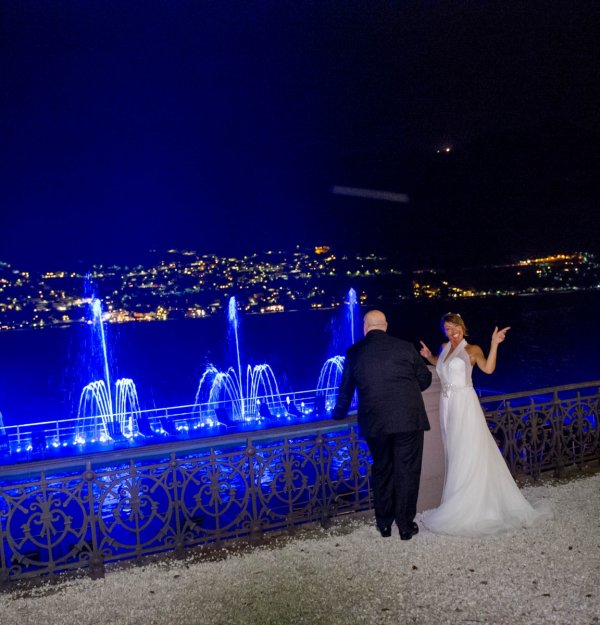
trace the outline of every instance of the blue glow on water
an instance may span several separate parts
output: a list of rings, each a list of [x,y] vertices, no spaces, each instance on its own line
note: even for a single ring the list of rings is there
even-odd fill
[[[163,413],[141,409],[135,383],[130,378],[119,378],[113,384],[109,363],[109,349],[101,300],[95,297],[90,298],[92,350],[100,354],[100,378],[87,383],[81,391],[75,426],[67,419],[37,423],[12,430],[6,438],[5,452],[9,455],[18,454],[9,461],[23,462],[44,457],[96,452],[184,438],[197,438],[234,432],[255,430],[326,418],[332,410],[343,367],[344,356],[333,356],[323,364],[315,391],[283,392],[269,363],[246,366],[246,374],[243,379],[238,309],[235,297],[230,298],[227,313],[229,332],[235,351],[235,366],[222,371],[209,364],[201,375],[193,405],[163,409]],[[353,337],[357,303],[355,291],[349,291],[349,314],[343,331]]]
[[[331,408],[343,363],[342,350],[352,341],[352,324],[359,326],[360,313],[349,304],[355,300],[350,292],[337,310],[262,316],[246,316],[241,327],[239,315],[224,318],[238,332],[230,334],[231,345],[236,347],[229,363],[237,377],[231,384],[248,400],[243,407],[253,413],[256,423],[224,423],[214,412],[205,415],[191,405],[188,415],[173,414],[171,408],[160,411],[160,406],[176,406],[181,397],[195,403],[200,379],[208,366],[201,362],[204,354],[222,351],[221,344],[226,333],[222,318],[161,324],[99,325],[91,316],[88,324],[67,329],[0,333],[0,403],[6,433],[20,423],[55,423],[66,418],[76,419],[86,384],[96,384],[89,391],[87,415],[97,421],[88,436],[56,436],[49,424],[17,442],[11,438],[11,453],[29,454],[30,459],[61,454],[133,446],[188,437],[213,436],[238,428],[252,430],[319,418]],[[471,330],[471,339],[486,349],[490,329],[495,323],[513,326],[500,351],[497,370],[492,376],[479,375],[474,384],[489,391],[484,396],[591,380],[600,378],[599,362],[595,356],[600,346],[596,325],[599,293],[591,293],[529,298],[507,298],[496,300],[464,301],[457,303]],[[438,312],[451,306],[436,301],[407,304],[386,310],[392,334],[417,341],[422,338],[434,348],[440,339],[437,326]],[[247,344],[247,354],[258,354],[263,371],[247,371],[242,343]],[[327,354],[325,332],[337,327],[336,352]],[[86,361],[73,376],[73,347],[86,352]],[[73,406],[68,406],[67,374],[73,381]],[[99,318],[101,305],[98,299],[89,309]],[[116,361],[129,376],[120,378]],[[0,453],[7,448],[0,431]],[[141,379],[143,400],[137,395]],[[227,412],[233,415],[236,408],[227,405]],[[361,338],[355,328],[354,339]]]

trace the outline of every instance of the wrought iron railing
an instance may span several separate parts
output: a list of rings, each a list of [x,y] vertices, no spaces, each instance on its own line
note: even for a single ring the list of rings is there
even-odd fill
[[[158,445],[133,450],[109,452],[87,459],[82,467],[78,457],[35,462],[24,466],[0,467],[0,525],[1,529],[0,578],[1,583],[87,567],[92,575],[102,574],[104,563],[172,550],[180,552],[189,547],[214,544],[241,537],[252,540],[269,530],[286,529],[311,521],[325,523],[336,514],[367,509],[370,505],[368,450],[352,426],[325,421],[260,432],[243,438],[238,435],[223,436],[189,448],[190,441],[175,443],[176,450]]]
[[[346,422],[318,421],[267,430],[218,436],[209,439],[183,440],[80,456],[45,459],[26,464],[0,465],[0,584],[41,576],[52,577],[60,572],[86,568],[92,576],[102,576],[106,563],[170,551],[180,554],[191,547],[219,545],[236,537],[253,541],[270,530],[289,530],[307,521],[326,523],[335,515],[368,509],[371,505],[368,449],[356,432],[353,418]],[[600,382],[587,383],[482,399],[490,427],[512,472],[536,475],[544,471],[600,459],[599,418]]]
[[[600,380],[586,383],[541,389],[533,391],[487,397],[480,399],[490,428],[513,475],[523,474],[538,477],[542,472],[553,471],[559,476],[566,466],[581,465],[600,458]]]

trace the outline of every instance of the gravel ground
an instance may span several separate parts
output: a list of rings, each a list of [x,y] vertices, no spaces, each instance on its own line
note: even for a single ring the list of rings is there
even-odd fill
[[[103,580],[81,578],[3,593],[0,604],[0,625],[101,625],[109,623],[135,625],[270,625],[316,625],[488,623],[591,625],[600,622],[600,473],[565,483],[550,483],[523,489],[530,500],[549,499],[555,512],[554,520],[535,528],[486,539],[454,538],[431,534],[424,529],[410,541],[400,541],[396,534],[384,540],[375,530],[371,514],[337,522],[332,528],[301,531],[299,537],[274,539],[266,546],[239,552],[226,551],[212,561],[192,555],[185,560],[159,559],[146,565],[111,569]]]

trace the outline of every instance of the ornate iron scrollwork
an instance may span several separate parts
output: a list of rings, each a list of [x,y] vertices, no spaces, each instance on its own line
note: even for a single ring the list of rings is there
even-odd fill
[[[251,538],[270,530],[289,529],[312,520],[325,524],[334,515],[371,508],[370,459],[366,443],[357,435],[353,421],[342,423],[322,422],[287,428],[284,436],[275,429],[260,431],[241,443],[238,435],[222,436],[217,449],[209,441],[198,441],[180,452],[156,452],[157,461],[124,450],[109,464],[99,456],[82,469],[77,458],[72,458],[72,467],[50,475],[48,468],[24,479],[22,467],[4,468],[0,489],[0,584],[36,576],[52,576],[61,571],[86,567],[92,576],[102,575],[105,563],[122,559],[139,559],[148,554],[213,544],[239,537]],[[489,426],[512,473],[536,476],[543,472],[600,458],[600,431],[598,424],[600,397],[597,383],[487,398],[482,401]]]

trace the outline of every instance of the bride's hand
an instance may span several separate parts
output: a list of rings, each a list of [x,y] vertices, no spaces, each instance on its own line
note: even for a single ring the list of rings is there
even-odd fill
[[[501,330],[496,326],[492,336],[492,344],[498,345],[505,340],[506,334],[510,328],[510,326],[506,327]]]
[[[428,360],[434,357],[431,351],[422,340],[420,343],[422,347],[420,351],[420,355],[427,360]]]

